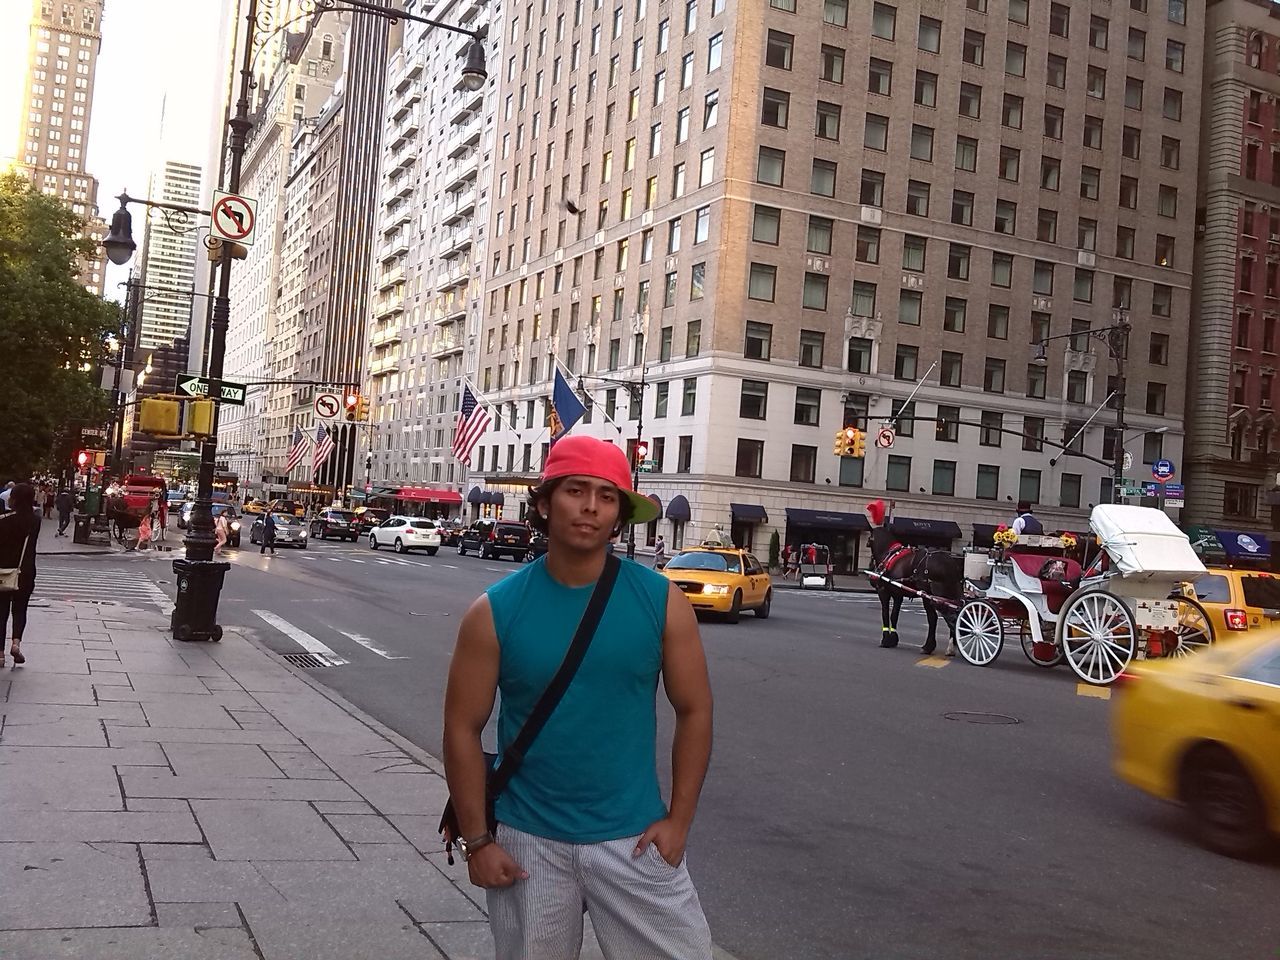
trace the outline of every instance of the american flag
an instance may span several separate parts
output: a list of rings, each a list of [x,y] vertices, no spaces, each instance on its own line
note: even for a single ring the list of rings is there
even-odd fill
[[[317,474],[322,466],[332,453],[335,447],[331,432],[323,424],[319,424],[316,429],[314,454],[313,455],[313,475]]]
[[[290,473],[302,460],[308,445],[308,439],[299,426],[296,425],[292,440],[292,444],[285,469],[286,474]]]
[[[469,386],[465,386],[460,415],[456,428],[452,450],[455,457],[464,464],[469,464],[472,451],[492,420],[486,407],[479,402]]]

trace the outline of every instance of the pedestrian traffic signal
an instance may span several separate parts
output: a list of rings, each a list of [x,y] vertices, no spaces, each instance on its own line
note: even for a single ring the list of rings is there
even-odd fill
[[[91,459],[88,451],[84,450],[80,450],[77,454],[76,461],[78,468],[83,469],[87,466]]]
[[[647,441],[640,441],[636,444],[635,451],[635,459],[637,464],[642,463],[648,459],[649,445]]]
[[[836,433],[833,448],[833,453],[838,457],[844,457],[848,455],[847,441],[844,429],[839,429]]]
[[[357,392],[352,391],[345,393],[344,400],[344,418],[349,422],[357,420],[361,397]]]
[[[368,422],[370,418],[370,403],[368,397],[362,395],[358,397],[356,413],[356,420],[363,422]]]

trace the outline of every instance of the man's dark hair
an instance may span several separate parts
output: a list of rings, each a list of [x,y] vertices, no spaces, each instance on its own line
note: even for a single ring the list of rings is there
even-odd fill
[[[1032,506],[1030,502],[1025,500],[1023,501],[1019,501],[1017,505],[1017,510],[1019,514],[1032,512]]]
[[[552,479],[528,488],[526,519],[531,528],[540,533],[547,534],[548,520],[542,514],[539,504],[545,502],[549,511],[552,495],[565,478],[561,477]],[[614,536],[629,524],[634,511],[630,499],[625,496],[619,496],[619,517],[614,529]]]
[[[35,501],[35,489],[30,483],[18,483],[12,489],[10,496],[10,509],[16,511],[23,508],[30,509],[34,507]]]

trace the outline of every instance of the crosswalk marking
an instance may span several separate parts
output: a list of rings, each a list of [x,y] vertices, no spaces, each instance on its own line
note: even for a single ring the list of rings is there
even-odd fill
[[[37,594],[50,599],[102,601],[115,601],[127,604],[132,603],[155,604],[163,614],[172,610],[172,601],[154,582],[133,571],[96,567],[89,571],[57,566],[42,565],[37,572]]]
[[[361,646],[382,657],[389,660],[408,659],[408,657],[394,655],[382,648],[376,645],[374,641],[369,638],[362,635],[340,630],[339,632]]]
[[[331,666],[345,665],[350,662],[337,654],[330,648],[315,637],[284,619],[271,611],[254,609],[252,612],[261,619],[291,639],[308,652],[327,662]]]

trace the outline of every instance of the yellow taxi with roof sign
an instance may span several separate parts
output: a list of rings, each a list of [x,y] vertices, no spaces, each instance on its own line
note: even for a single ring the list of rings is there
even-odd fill
[[[772,598],[771,578],[757,559],[747,551],[735,548],[703,546],[680,551],[668,561],[662,573],[679,587],[696,611],[722,614],[730,623],[737,623],[742,610],[752,610],[756,617],[763,619],[769,617]]]

